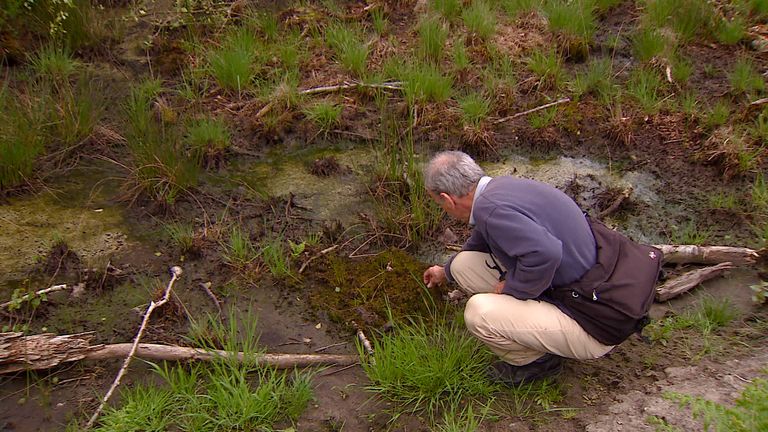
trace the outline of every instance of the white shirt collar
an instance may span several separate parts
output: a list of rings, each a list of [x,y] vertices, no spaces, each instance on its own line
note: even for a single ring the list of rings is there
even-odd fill
[[[493,178],[489,176],[483,176],[478,182],[477,186],[474,193],[472,207],[469,220],[469,225],[473,226],[475,225],[474,214],[474,210],[475,204],[478,198],[482,193],[486,187],[489,181]]]

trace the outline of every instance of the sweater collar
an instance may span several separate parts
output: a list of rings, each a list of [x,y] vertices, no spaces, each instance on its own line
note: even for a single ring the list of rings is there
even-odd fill
[[[469,225],[473,226],[475,225],[474,212],[474,208],[478,198],[482,193],[492,178],[493,177],[487,176],[483,176],[478,182],[477,186],[475,190],[473,200],[471,212],[470,211]]]

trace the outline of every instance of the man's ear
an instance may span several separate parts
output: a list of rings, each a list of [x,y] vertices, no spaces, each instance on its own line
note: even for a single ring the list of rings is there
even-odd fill
[[[456,205],[455,201],[452,196],[446,193],[440,193],[440,197],[446,204],[448,206],[453,209]]]

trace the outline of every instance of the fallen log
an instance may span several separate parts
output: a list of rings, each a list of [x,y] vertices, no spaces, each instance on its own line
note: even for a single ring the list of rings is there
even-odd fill
[[[714,266],[702,268],[691,271],[672,279],[668,280],[663,284],[656,288],[656,293],[655,300],[659,302],[666,301],[688,291],[694,287],[707,280],[711,279],[720,275],[727,270],[735,267],[731,262],[725,262]]]
[[[85,333],[68,335],[42,334],[25,336],[21,333],[0,333],[0,374],[10,373],[19,371],[48,369],[64,363],[83,360],[103,360],[128,357],[133,343],[125,343],[101,345],[89,345],[93,338],[93,333]],[[210,361],[220,358],[235,358],[241,361],[245,358],[245,353],[156,344],[139,343],[133,356],[148,360],[164,361]],[[257,365],[285,369],[305,367],[334,365],[343,366],[357,364],[360,360],[359,355],[307,354],[262,353],[255,356]]]
[[[704,264],[716,264],[729,262],[736,266],[753,264],[766,253],[764,250],[759,251],[747,248],[740,247],[720,246],[675,245],[654,245],[664,253],[664,263],[683,264],[689,263]]]

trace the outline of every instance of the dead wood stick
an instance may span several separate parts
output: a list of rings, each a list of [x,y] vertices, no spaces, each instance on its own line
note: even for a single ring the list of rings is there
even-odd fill
[[[669,280],[656,288],[656,301],[662,302],[686,292],[692,288],[705,281],[720,275],[727,270],[735,267],[731,262],[725,262],[714,266],[694,270],[686,273],[678,277]]]
[[[373,362],[373,358],[374,352],[371,342],[367,338],[360,327],[359,327],[355,321],[351,321],[352,325],[356,330],[356,334],[358,339],[361,343],[367,355],[371,357],[371,361]]]
[[[331,93],[349,89],[364,88],[384,89],[395,90],[402,90],[403,82],[387,82],[380,84],[368,84],[356,82],[357,83],[346,83],[337,85],[316,87],[299,91],[299,95],[310,95],[326,93]],[[258,111],[254,118],[254,119],[258,119],[264,116],[272,109],[276,102],[273,101],[268,103]]]
[[[627,189],[623,190],[621,194],[613,201],[609,207],[602,211],[598,215],[598,219],[602,219],[614,213],[621,205],[632,193],[632,187]]]
[[[126,358],[134,347],[132,343],[125,343],[90,346],[94,333],[84,333],[69,335],[42,334],[25,336],[21,333],[0,333],[0,374],[29,370],[44,370],[69,362],[84,360],[103,360],[117,358]],[[241,361],[246,355],[240,352],[214,351],[188,347],[141,343],[135,348],[134,357],[150,360],[179,361],[210,361],[220,358],[236,358]],[[343,366],[358,363],[359,355],[299,354],[268,353],[255,356],[258,365],[284,369],[289,368],[328,365]]]
[[[0,304],[0,309],[3,309],[15,303],[22,302],[26,301],[36,296],[44,295],[50,293],[68,289],[71,288],[66,284],[62,284],[60,285],[54,285],[48,288],[42,289],[34,293],[30,293],[23,296],[17,300],[10,301]]]
[[[219,315],[223,315],[222,314],[221,302],[214,293],[210,290],[211,282],[207,282],[205,283],[200,283],[199,285],[205,292],[208,296],[213,301],[217,308],[218,312]]]
[[[554,102],[549,103],[521,112],[514,114],[510,116],[504,117],[495,121],[494,120],[494,124],[498,124],[523,116],[554,106],[572,101],[567,96],[566,98],[562,98]]]
[[[717,264],[725,262],[730,262],[735,266],[753,264],[761,257],[765,257],[765,250],[756,250],[740,247],[718,246],[676,245],[655,245],[661,250],[664,255],[664,262],[676,264],[694,263],[701,264]]]
[[[157,302],[152,300],[144,315],[144,318],[121,368],[108,391],[102,400],[99,406],[86,425],[86,430],[90,429],[94,424],[108,401],[119,384],[136,352],[143,334],[149,321],[152,312],[158,307],[167,303],[170,297],[173,284],[182,273],[182,268],[178,266],[174,266],[170,269],[172,276],[161,300]]]
[[[768,98],[761,98],[750,103],[750,105],[754,106],[768,103]]]
[[[338,245],[334,245],[332,246],[327,248],[321,251],[316,255],[310,258],[305,262],[302,265],[299,270],[299,273],[302,273],[310,262],[336,249],[340,246]]]

